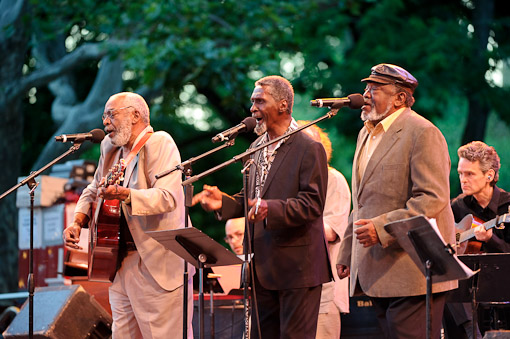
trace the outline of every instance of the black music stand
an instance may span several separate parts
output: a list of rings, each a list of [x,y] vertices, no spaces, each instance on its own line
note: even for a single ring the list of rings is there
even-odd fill
[[[454,255],[455,252],[451,246],[445,243],[438,230],[434,228],[428,220],[422,215],[413,217],[386,224],[384,227],[386,231],[396,238],[399,244],[408,254],[414,262],[420,269],[426,278],[427,285],[426,294],[426,338],[431,338],[431,312],[432,290],[432,279],[434,276],[434,282],[443,282],[455,280],[467,279],[475,274]]]
[[[220,275],[214,274],[211,268],[209,267],[203,269],[203,275],[205,275],[205,279],[202,283],[202,287],[204,283],[209,287],[210,299],[209,298],[210,304],[210,323],[211,339],[214,339],[215,328],[214,327],[214,302],[213,297],[214,293],[226,294],[223,289],[218,280],[222,276]],[[200,291],[200,282],[193,278],[193,290],[196,290]]]
[[[193,227],[186,227],[173,230],[155,231],[145,232],[166,247],[169,251],[170,250],[199,269],[199,337],[204,339],[204,320],[203,269],[209,267],[234,265],[244,263],[236,255],[198,229]]]
[[[510,273],[510,253],[484,253],[482,254],[477,254],[459,255],[458,258],[467,266],[473,270],[478,271],[478,274],[466,280],[459,282],[459,287],[448,294],[448,301],[453,302],[458,302],[471,303],[472,307],[472,317],[473,325],[477,324],[477,307],[479,302],[488,303],[508,303],[510,300]]]

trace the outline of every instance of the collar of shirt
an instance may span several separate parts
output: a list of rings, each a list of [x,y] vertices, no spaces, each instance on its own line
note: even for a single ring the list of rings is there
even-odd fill
[[[495,185],[493,189],[493,194],[488,206],[487,207],[497,215],[500,204],[500,190]]]
[[[371,121],[365,121],[364,124],[370,134],[371,133],[380,125],[385,133],[388,130],[391,125],[406,108],[407,107],[402,107],[382,120],[375,127]]]
[[[483,208],[481,206],[473,195],[468,195],[463,198],[465,202],[467,207],[477,214],[480,214],[481,219],[488,219],[486,221],[498,215],[498,211],[500,204],[499,199],[500,201],[500,189],[494,186],[493,194],[489,203],[487,207]]]
[[[466,205],[470,207],[471,209],[475,210],[475,208],[479,209],[480,211],[489,210],[492,212],[496,215],[498,214],[498,210],[500,203],[499,204],[500,196],[500,191],[498,187],[494,185],[493,194],[489,203],[486,208],[482,208],[481,206],[473,195],[467,195],[465,198]]]

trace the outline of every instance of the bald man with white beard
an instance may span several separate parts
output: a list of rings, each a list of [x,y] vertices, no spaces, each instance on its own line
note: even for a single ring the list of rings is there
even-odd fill
[[[75,209],[74,221],[63,231],[67,247],[77,248],[81,229],[86,226],[91,218],[92,205],[98,197],[108,200],[119,200],[121,213],[120,220],[119,258],[114,279],[109,291],[109,300],[112,308],[113,322],[112,332],[113,338],[161,338],[169,336],[182,337],[183,323],[184,261],[144,232],[182,228],[185,223],[184,198],[180,173],[176,171],[157,180],[156,174],[172,169],[181,162],[180,154],[174,141],[168,133],[162,131],[154,132],[151,126],[148,105],[139,94],[123,92],[111,96],[105,106],[102,121],[108,134],[101,143],[101,154],[94,180],[82,193]],[[102,187],[101,182],[113,165],[131,158],[125,169],[123,183]],[[189,273],[188,290],[188,317],[187,336],[192,339],[192,286],[193,266],[188,266]]]

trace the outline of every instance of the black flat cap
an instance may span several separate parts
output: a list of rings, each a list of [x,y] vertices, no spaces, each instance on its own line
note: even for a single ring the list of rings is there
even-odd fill
[[[415,77],[403,68],[392,64],[379,64],[372,67],[370,76],[361,80],[363,82],[372,82],[384,84],[395,84],[397,83],[401,85],[409,88],[413,90],[413,92],[418,85],[418,82]]]

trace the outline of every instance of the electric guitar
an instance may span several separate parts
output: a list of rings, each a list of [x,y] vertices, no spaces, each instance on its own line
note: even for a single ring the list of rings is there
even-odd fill
[[[486,222],[481,221],[478,217],[474,217],[470,214],[466,215],[456,226],[458,232],[456,234],[457,246],[458,244],[457,254],[467,254],[480,253],[481,242],[467,241],[475,237],[474,232],[474,228],[482,225],[487,230],[492,229],[490,228],[502,229],[505,227],[504,223],[510,222],[510,213],[507,213],[490,220]]]
[[[119,246],[121,206],[119,200],[105,200],[102,198],[97,198],[95,205],[94,216],[89,226],[88,277],[90,281],[108,282],[113,281],[116,272]],[[110,169],[108,173],[101,181],[98,187],[107,187],[114,184],[120,184],[124,179],[124,170],[126,166],[126,161],[122,159]]]

